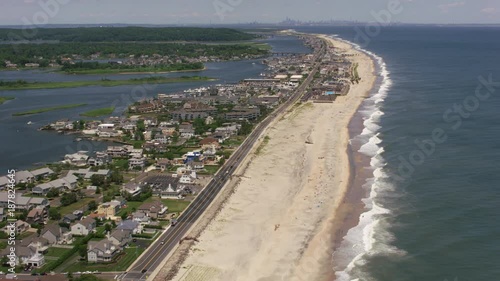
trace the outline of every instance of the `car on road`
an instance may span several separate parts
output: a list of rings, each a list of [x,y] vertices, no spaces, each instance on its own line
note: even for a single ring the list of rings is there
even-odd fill
[[[165,243],[164,239],[162,242],[161,240],[161,245],[164,245]]]
[[[175,226],[177,223],[177,219],[172,219],[171,222],[171,226]]]
[[[140,272],[143,273],[147,272],[147,269],[145,268]]]

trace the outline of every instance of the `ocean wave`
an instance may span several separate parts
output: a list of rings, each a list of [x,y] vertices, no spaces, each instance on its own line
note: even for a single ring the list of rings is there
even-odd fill
[[[392,212],[376,202],[380,192],[394,191],[395,187],[390,181],[390,176],[384,169],[386,163],[384,159],[383,137],[380,133],[380,120],[384,116],[383,105],[392,85],[391,75],[383,59],[370,51],[363,49],[357,44],[335,37],[336,39],[352,45],[358,50],[367,54],[375,60],[380,78],[380,87],[366,100],[360,112],[364,119],[364,128],[362,132],[356,139],[362,144],[358,152],[370,157],[370,165],[373,171],[373,177],[366,180],[363,187],[369,192],[369,196],[363,199],[366,211],[360,215],[358,225],[348,231],[341,245],[334,255],[337,266],[335,267],[337,280],[372,280],[368,272],[363,272],[362,268],[368,258],[374,255],[385,254],[401,256],[406,253],[390,245],[394,238],[387,228],[387,222],[384,218]]]

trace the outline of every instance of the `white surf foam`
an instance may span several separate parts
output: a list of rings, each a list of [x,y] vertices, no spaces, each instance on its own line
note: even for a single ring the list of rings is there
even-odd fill
[[[357,226],[349,230],[338,250],[334,253],[333,257],[338,265],[335,269],[337,280],[345,281],[366,280],[372,279],[358,268],[366,263],[366,258],[372,255],[380,253],[391,253],[400,255],[405,254],[390,245],[393,236],[386,230],[383,216],[389,214],[389,210],[377,204],[377,197],[381,191],[394,190],[394,186],[388,182],[389,175],[384,171],[385,161],[383,157],[384,150],[380,133],[381,127],[379,123],[384,114],[382,107],[392,85],[389,72],[383,59],[372,52],[363,49],[354,43],[335,37],[335,39],[343,41],[354,46],[354,48],[369,55],[376,61],[381,79],[381,84],[377,92],[372,93],[371,97],[366,100],[360,113],[364,116],[364,128],[358,139],[362,145],[359,152],[371,157],[370,164],[373,170],[373,177],[367,180],[363,187],[369,192],[369,196],[362,200],[367,211],[360,215],[359,222]]]

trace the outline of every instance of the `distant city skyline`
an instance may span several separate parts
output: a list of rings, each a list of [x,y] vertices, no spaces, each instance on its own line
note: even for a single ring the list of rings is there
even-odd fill
[[[459,0],[360,0],[356,1],[346,0],[336,0],[332,1],[320,0],[307,1],[285,0],[185,0],[181,2],[169,0],[148,0],[144,1],[122,0],[0,0],[0,25],[85,24],[110,24],[114,23],[133,24],[229,24],[255,22],[268,23],[276,23],[288,18],[301,21],[324,21],[335,20],[339,21],[384,22],[395,22],[425,24],[500,24],[500,1],[490,0],[463,1]]]

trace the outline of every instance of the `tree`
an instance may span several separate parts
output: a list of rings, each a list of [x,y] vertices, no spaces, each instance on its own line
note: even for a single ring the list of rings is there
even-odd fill
[[[51,188],[48,192],[46,196],[49,198],[54,198],[58,196],[60,195],[58,194],[60,194],[58,189],[54,188]]]
[[[61,200],[60,201],[63,206],[67,206],[75,202],[77,202],[78,199],[76,194],[74,193],[66,193],[61,196]]]
[[[95,174],[91,176],[91,181],[92,185],[97,186],[103,186],[105,184],[106,180],[105,176],[103,175],[99,175]]]
[[[61,219],[61,215],[58,209],[56,208],[50,208],[49,211],[49,218],[52,220],[57,220]]]
[[[113,171],[110,176],[110,181],[115,183],[118,184],[122,184],[124,180],[124,178],[122,174],[116,171]]]
[[[96,201],[94,200],[93,200],[89,202],[88,206],[88,210],[93,211],[97,209],[98,205]]]
[[[87,254],[87,245],[83,244],[79,246],[78,249],[79,255],[83,258],[85,258]]]
[[[111,224],[107,223],[106,225],[105,223],[105,231],[107,232],[111,232],[112,228]]]

